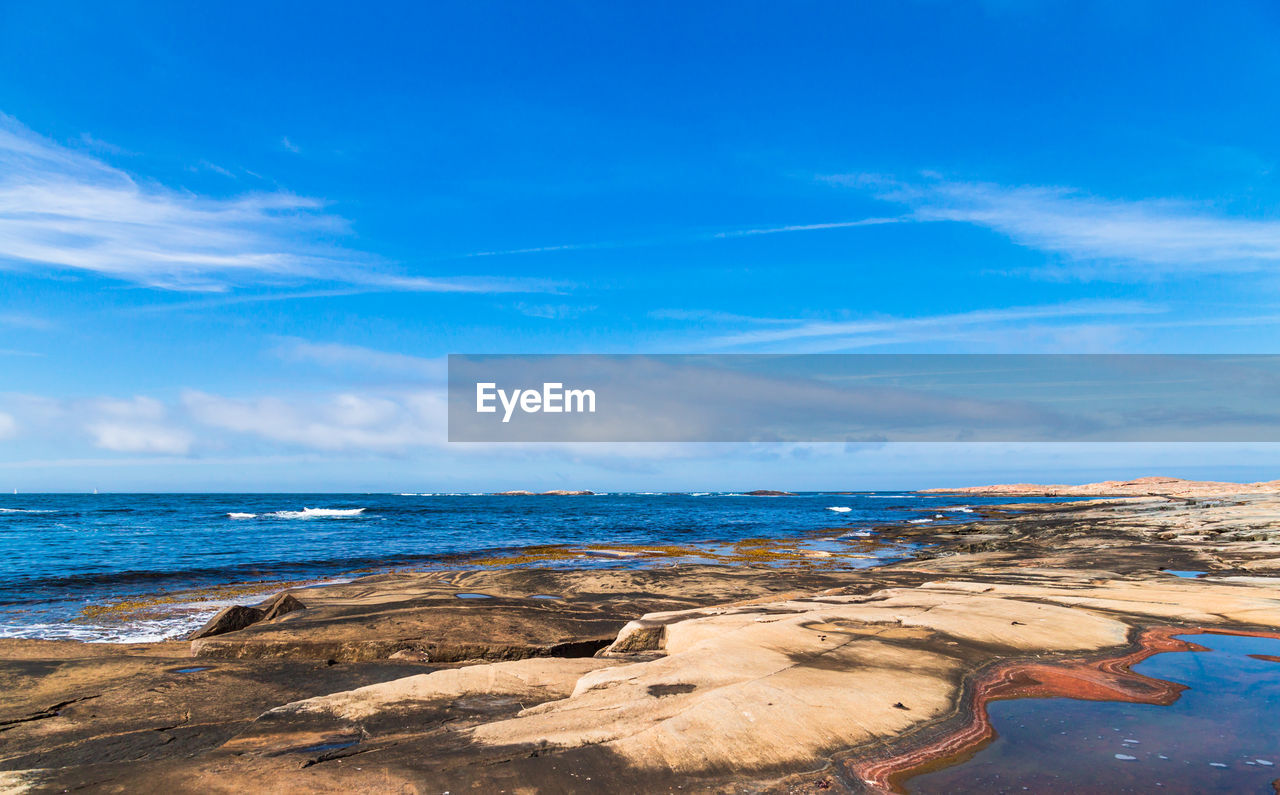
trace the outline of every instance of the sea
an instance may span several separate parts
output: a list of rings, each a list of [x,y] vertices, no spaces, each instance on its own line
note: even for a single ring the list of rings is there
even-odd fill
[[[729,492],[613,493],[588,496],[506,496],[474,494],[0,494],[0,637],[135,642],[181,638],[226,604],[245,601],[244,592],[223,600],[199,590],[254,583],[267,595],[279,587],[338,582],[377,572],[467,567],[468,561],[508,557],[535,546],[560,545],[571,553],[520,565],[601,566],[671,565],[680,558],[613,555],[607,547],[678,546],[711,551],[748,539],[774,539],[821,552],[854,538],[862,551],[851,565],[875,566],[909,556],[913,550],[900,544],[876,544],[877,527],[904,522],[940,525],[972,521],[975,506],[1008,502],[1008,498],[893,492],[811,492],[779,497],[761,497]],[[102,608],[131,602],[167,603],[180,609],[109,613]]]

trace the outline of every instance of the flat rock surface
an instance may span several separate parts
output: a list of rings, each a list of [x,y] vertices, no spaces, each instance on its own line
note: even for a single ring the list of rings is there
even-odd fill
[[[818,571],[801,574],[765,567],[682,566],[643,570],[558,571],[536,568],[378,575],[345,584],[306,590],[303,609],[237,631],[193,641],[192,650],[197,657],[216,659],[300,659],[347,662],[386,659],[397,654],[435,662],[520,659],[531,656],[589,656],[610,643],[627,621],[648,613],[841,585],[848,578]]]
[[[1121,692],[1111,660],[1131,659],[1148,633],[1200,628],[1241,632],[1280,633],[1280,496],[1248,490],[1226,497],[1148,496],[989,510],[968,526],[884,528],[896,540],[930,545],[913,561],[864,571],[685,565],[644,571],[520,569],[383,576],[305,592],[305,610],[194,643],[115,647],[33,642],[1,643],[0,785],[19,790],[348,792],[867,791],[880,785],[865,772],[946,744],[973,723],[972,690],[992,670],[1017,683],[1020,668],[1097,693]],[[1178,577],[1167,570],[1206,572],[1201,578]]]

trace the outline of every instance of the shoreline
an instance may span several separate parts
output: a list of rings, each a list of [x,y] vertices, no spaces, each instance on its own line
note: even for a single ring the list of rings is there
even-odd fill
[[[2,714],[10,747],[0,758],[0,784],[44,788],[77,783],[100,787],[160,782],[180,790],[271,781],[290,789],[412,791],[427,781],[455,791],[465,784],[579,790],[605,785],[789,791],[891,789],[920,765],[949,763],[982,740],[986,700],[1038,692],[1056,694],[1123,681],[1135,655],[1154,653],[1176,633],[1249,632],[1280,638],[1280,493],[1188,487],[1180,481],[1177,495],[1126,494],[1080,501],[982,507],[966,523],[876,528],[887,542],[919,546],[912,558],[872,568],[838,570],[821,557],[772,568],[747,559],[720,565],[676,564],[651,568],[570,569],[532,566],[377,575],[294,593],[304,609],[186,644],[70,644],[53,641],[0,641],[0,673],[25,699]],[[187,705],[181,753],[154,748],[133,768],[115,759],[115,738],[165,723],[144,695],[158,681]],[[36,661],[76,672],[56,685],[30,671]],[[677,741],[692,730],[702,739],[696,751]],[[845,703],[861,717],[853,726],[838,711]],[[591,785],[564,778],[569,768],[592,778]],[[1027,690],[1023,678],[1034,675],[1045,690]],[[141,681],[118,678],[126,667]]]
[[[115,643],[142,643],[134,629],[155,624],[177,624],[187,617],[181,632],[172,632],[161,640],[181,639],[201,626],[218,611],[234,604],[264,602],[284,591],[323,588],[378,576],[548,567],[569,571],[580,569],[639,568],[696,565],[736,567],[758,565],[786,568],[833,567],[843,569],[869,568],[909,559],[918,551],[917,545],[881,539],[878,532],[926,520],[906,519],[861,527],[835,526],[794,532],[784,536],[686,543],[563,543],[489,549],[468,553],[444,553],[414,564],[392,561],[314,578],[240,581],[157,590],[85,604],[72,620],[58,624],[60,635],[4,634],[0,639],[52,639]],[[919,509],[933,511],[964,511],[966,515],[984,515],[988,505]],[[115,638],[71,638],[81,628],[115,634]],[[960,513],[927,519],[930,525],[960,524]],[[95,625],[93,621],[104,619],[111,623]]]
[[[57,637],[120,642],[177,635],[174,626],[194,629],[229,597],[248,599],[252,589],[265,598],[277,590],[384,573],[538,565],[566,567],[654,566],[682,562],[739,565],[762,562],[780,565],[822,558],[826,565],[866,566],[910,554],[865,544],[872,523],[888,523],[897,518],[930,517],[919,522],[954,522],[970,518],[962,513],[931,514],[929,505],[945,512],[944,500],[851,498],[846,504],[836,494],[817,492],[781,502],[744,495],[713,508],[693,495],[626,495],[607,507],[587,508],[585,520],[576,520],[578,501],[528,498],[530,504],[564,506],[529,514],[504,508],[520,498],[498,496],[470,506],[444,508],[447,523],[465,523],[470,512],[495,512],[468,550],[466,540],[450,539],[448,524],[437,541],[424,525],[420,542],[414,525],[432,521],[439,508],[404,507],[399,499],[341,502],[372,507],[311,510],[311,522],[301,517],[306,511],[275,510],[303,500],[257,495],[238,504],[198,502],[190,511],[202,549],[216,549],[221,540],[219,522],[233,535],[225,542],[249,550],[256,544],[289,543],[292,535],[332,529],[350,541],[343,553],[331,556],[316,542],[295,553],[264,547],[261,554],[244,557],[199,556],[184,564],[173,540],[162,541],[161,555],[152,559],[113,558],[98,568],[74,567],[65,576],[43,564],[11,586],[0,600],[0,635],[7,637]],[[225,519],[238,509],[265,516],[262,541],[244,520]],[[97,510],[49,503],[37,513],[43,524],[62,512]],[[115,506],[107,506],[102,519],[90,512],[88,523],[115,532]],[[609,522],[622,522],[625,532],[612,537]],[[388,539],[389,547],[369,543],[369,537]],[[683,528],[681,515],[688,511],[694,522]],[[571,521],[566,530],[554,531],[561,518]],[[612,543],[592,543],[592,539],[612,539]],[[542,526],[552,530],[540,541]],[[650,505],[647,496],[663,497]],[[124,624],[139,623],[136,632]],[[167,503],[152,507],[171,510]]]

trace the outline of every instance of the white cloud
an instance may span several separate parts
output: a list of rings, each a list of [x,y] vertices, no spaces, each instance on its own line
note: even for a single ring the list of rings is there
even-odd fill
[[[192,391],[184,393],[183,404],[196,422],[220,429],[319,450],[354,450],[396,452],[418,447],[441,445],[447,440],[445,393],[440,392],[419,392],[393,398],[343,394],[317,399],[266,397],[239,399]]]
[[[181,455],[188,453],[194,441],[192,433],[168,423],[169,410],[161,401],[145,396],[139,396],[131,399],[101,398],[84,402],[73,409],[75,413],[89,417],[84,426],[96,447],[117,452]]]
[[[1065,187],[1005,186],[988,183],[954,182],[938,179],[907,183],[866,176],[847,175],[828,178],[836,182],[871,189],[882,198],[911,207],[915,221],[952,221],[985,227],[1007,236],[1018,244],[1064,255],[1078,262],[1092,262],[1143,274],[1190,272],[1238,272],[1271,268],[1280,262],[1280,220],[1226,216],[1203,205],[1167,199],[1128,201],[1103,198]]]
[[[154,421],[163,420],[168,412],[163,403],[153,398],[145,396],[137,396],[131,399],[99,398],[88,402],[85,409],[95,414],[114,419]]]
[[[1134,301],[1081,301],[1051,305],[995,309],[919,317],[887,317],[850,321],[798,321],[786,328],[760,328],[710,339],[706,344],[721,349],[786,344],[788,352],[824,352],[916,341],[935,342],[965,337],[977,330],[1001,329],[1006,334],[1011,326],[1024,327],[1030,323],[1061,320],[1070,318],[1130,316],[1163,312],[1162,308]]]
[[[210,197],[141,180],[97,158],[39,136],[8,116],[0,114],[0,268],[47,268],[92,272],[157,288],[216,291],[243,284],[284,284],[317,279],[360,285],[366,291],[441,292],[542,292],[546,284],[524,280],[393,275],[380,269],[373,256],[326,242],[349,231],[347,220],[326,210],[324,201],[283,191],[249,193],[227,198]],[[204,166],[224,170],[202,160]]]
[[[907,219],[899,217],[884,217],[882,218],[869,218],[852,221],[795,225],[739,230],[719,233],[714,236],[718,238],[727,238],[807,231],[817,231],[861,227],[897,223]]]
[[[48,330],[54,328],[54,324],[46,318],[23,313],[0,312],[0,325],[31,330]]]
[[[80,144],[89,148],[116,155],[126,155],[131,154],[118,145],[98,139],[87,132],[82,132],[79,137]]]
[[[328,367],[370,370],[414,377],[434,381],[443,381],[447,376],[447,361],[444,357],[427,358],[389,352],[358,346],[330,343],[320,343],[295,339],[285,341],[275,348],[274,353],[285,360],[316,363]]]
[[[13,416],[7,413],[0,412],[0,439],[12,438],[17,432],[17,423]]]
[[[216,289],[239,273],[281,276],[336,272],[347,255],[293,242],[320,233],[342,232],[347,225],[343,219],[323,213],[321,201],[282,192],[253,194],[227,199],[210,198],[141,182],[102,161],[68,149],[32,133],[10,117],[0,115],[0,249],[7,260],[101,273],[153,286],[192,289]]]
[[[116,452],[182,455],[188,453],[193,442],[193,435],[181,429],[154,424],[130,422],[108,422],[89,423],[86,427],[96,447]]]
[[[533,304],[521,302],[515,305],[515,310],[524,315],[537,318],[553,320],[573,319],[594,311],[598,308],[594,305],[544,304]]]
[[[505,249],[483,250],[458,255],[452,259],[487,257],[498,257],[559,252],[640,248],[784,233],[835,230],[897,223],[914,220],[910,215],[894,217],[875,217],[844,221],[738,229],[716,232],[702,232],[644,239],[586,242]]]

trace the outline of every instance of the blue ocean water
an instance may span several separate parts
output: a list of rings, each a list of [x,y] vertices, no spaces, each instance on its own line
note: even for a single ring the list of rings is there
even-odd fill
[[[233,583],[335,579],[379,569],[464,567],[467,556],[509,552],[540,544],[650,544],[711,546],[752,538],[780,539],[862,532],[890,522],[957,522],[973,519],[961,506],[1000,503],[1002,499],[893,492],[848,494],[827,492],[768,498],[729,494],[611,494],[579,497],[464,495],[314,494],[66,494],[0,495],[0,636],[126,639],[134,636],[95,628],[80,617],[85,607],[117,600]],[[587,556],[570,565],[631,565],[625,559]],[[902,556],[902,547],[892,547],[866,565]]]

